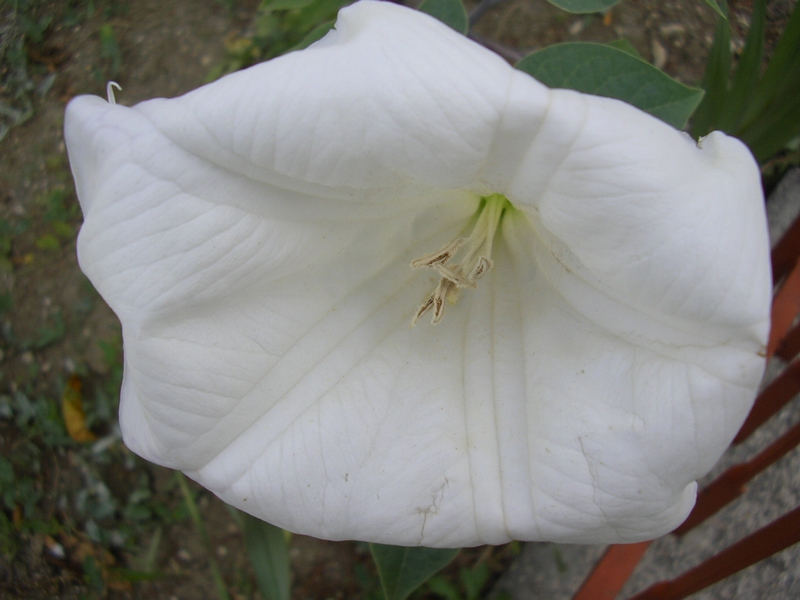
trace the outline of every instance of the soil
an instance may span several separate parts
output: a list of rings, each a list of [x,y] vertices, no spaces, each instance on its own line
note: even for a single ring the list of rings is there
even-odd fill
[[[29,76],[33,114],[27,121],[10,129],[0,144],[0,219],[10,227],[10,243],[0,269],[0,370],[0,391],[8,407],[22,394],[31,401],[58,406],[70,376],[79,375],[88,412],[103,398],[114,409],[113,389],[119,382],[121,333],[117,320],[80,271],[75,254],[75,236],[80,224],[79,209],[70,179],[62,131],[65,104],[77,94],[106,95],[106,81],[112,78],[122,86],[116,101],[128,105],[153,97],[173,97],[203,84],[213,69],[226,61],[226,45],[250,30],[258,1],[123,0],[27,2],[34,17],[53,15],[38,41],[26,43]],[[29,444],[37,467],[19,471],[33,481],[36,501],[32,510],[47,527],[19,529],[27,513],[12,501],[3,505],[4,522],[16,525],[14,548],[0,552],[0,598],[143,598],[210,599],[218,597],[210,574],[207,548],[192,521],[181,514],[182,499],[171,472],[135,459],[116,438],[113,416],[88,424],[96,437],[109,440],[109,464],[87,466],[88,451],[70,440],[55,442],[43,431],[28,432],[8,410],[0,415],[0,456],[16,456]],[[716,21],[713,11],[701,0],[624,0],[607,15],[569,16],[542,0],[508,0],[489,10],[474,30],[511,57],[560,41],[578,40],[606,42],[625,36],[641,54],[684,83],[699,83]],[[376,582],[365,546],[357,543],[329,543],[295,535],[291,548],[295,599],[368,597],[364,582]],[[238,524],[221,502],[203,490],[193,488],[223,576],[233,597],[257,597]],[[75,500],[91,481],[103,481],[117,508],[108,522],[124,522],[134,491],[145,489],[152,503],[174,516],[140,520],[124,544],[106,540],[91,531],[92,518],[74,508]],[[494,577],[509,563],[513,547],[464,552],[453,569],[488,560]],[[733,2],[734,47],[741,47],[751,2]],[[791,10],[791,0],[770,2],[770,44]],[[4,70],[0,98],[6,105],[20,107],[20,96],[11,88],[12,72]],[[125,570],[138,573],[151,548],[152,577],[117,576]],[[13,18],[15,3],[0,4],[0,21]],[[103,577],[93,577],[93,563]]]

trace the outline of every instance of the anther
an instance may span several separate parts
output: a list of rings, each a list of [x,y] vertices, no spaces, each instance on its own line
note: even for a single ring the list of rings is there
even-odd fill
[[[440,264],[443,264],[450,260],[455,252],[457,252],[466,241],[464,238],[457,238],[452,241],[436,252],[424,255],[412,261],[411,268],[429,267]]]
[[[476,264],[468,276],[468,279],[473,282],[474,286],[476,281],[483,277],[484,274],[493,267],[493,261],[486,257],[480,256]]]

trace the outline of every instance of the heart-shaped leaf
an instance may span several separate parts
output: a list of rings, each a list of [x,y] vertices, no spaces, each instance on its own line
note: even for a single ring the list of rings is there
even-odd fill
[[[679,129],[683,128],[702,98],[703,90],[683,85],[648,63],[620,49],[606,45],[579,42],[554,45],[524,57],[515,66],[551,88],[565,88],[596,95],[619,99],[639,108]]]

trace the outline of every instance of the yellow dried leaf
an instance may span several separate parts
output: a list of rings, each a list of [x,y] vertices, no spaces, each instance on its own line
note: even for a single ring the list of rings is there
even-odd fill
[[[67,431],[70,437],[76,441],[81,442],[90,442],[96,440],[96,436],[87,428],[85,414],[82,407],[81,382],[79,376],[73,375],[66,384],[62,397],[62,412]]]

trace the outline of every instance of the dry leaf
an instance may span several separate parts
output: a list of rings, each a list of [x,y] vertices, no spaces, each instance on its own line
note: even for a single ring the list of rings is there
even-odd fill
[[[85,414],[82,407],[81,380],[77,375],[71,376],[64,389],[62,397],[62,411],[67,431],[70,437],[76,441],[81,442],[90,442],[96,440],[96,436],[87,428]]]

